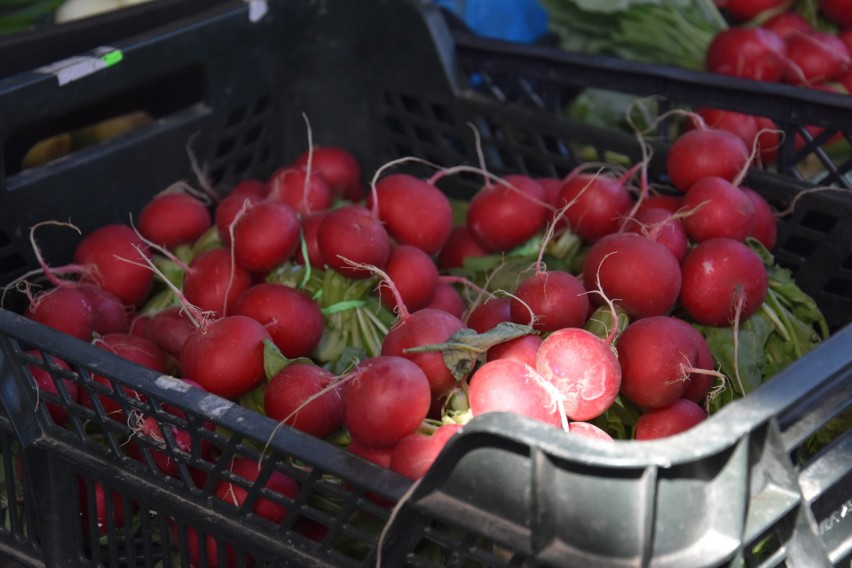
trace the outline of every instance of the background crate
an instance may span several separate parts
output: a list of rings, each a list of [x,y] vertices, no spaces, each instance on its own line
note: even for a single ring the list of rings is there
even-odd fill
[[[290,430],[219,398],[181,388],[173,381],[26,320],[8,310],[0,311],[0,395],[7,426],[4,465],[22,460],[22,499],[14,512],[23,522],[0,536],[9,556],[28,565],[71,566],[187,566],[189,559],[174,553],[197,541],[188,526],[233,549],[236,566],[249,551],[258,565],[373,566],[381,555],[382,565],[462,565],[467,561],[496,566],[577,564],[674,565],[814,566],[847,563],[852,541],[848,517],[838,514],[849,500],[850,433],[806,463],[798,463],[798,449],[816,430],[849,406],[850,378],[852,204],[847,195],[831,192],[808,195],[779,225],[779,260],[795,271],[799,284],[816,298],[838,334],[757,393],[684,436],[647,445],[621,441],[606,447],[509,416],[482,417],[464,428],[412,494],[410,482],[323,442]],[[417,2],[382,0],[340,0],[321,3],[272,3],[265,18],[252,22],[247,5],[235,1],[205,11],[200,17],[114,43],[124,60],[60,86],[55,76],[34,70],[1,81],[0,263],[5,281],[36,267],[27,234],[29,226],[43,219],[70,219],[85,232],[108,221],[125,222],[149,197],[180,178],[194,181],[187,145],[222,191],[244,176],[264,177],[302,152],[308,143],[302,113],[310,117],[315,143],[352,148],[368,174],[390,159],[412,154],[445,165],[476,161],[476,143],[469,124],[478,129],[491,171],[560,175],[582,160],[640,156],[632,135],[573,122],[544,109],[496,98],[471,85],[462,46],[437,11]],[[288,507],[288,516],[278,527],[212,498],[213,488],[233,456],[264,457],[262,475],[282,471],[299,481],[299,494],[287,497],[246,482],[251,500],[266,496]],[[15,166],[23,148],[39,137],[138,107],[153,113],[154,124],[27,171]],[[92,396],[115,401],[125,414],[118,420],[101,404],[92,409],[44,394],[38,402],[28,365],[48,367],[55,379],[70,379]],[[134,514],[130,525],[108,517],[108,540],[80,525],[80,511],[94,507],[93,483],[101,484]],[[476,48],[493,59],[552,66],[553,81],[565,81],[561,52],[484,42]],[[127,418],[142,414],[193,433],[192,450],[183,452],[168,435],[162,444],[139,436]],[[748,181],[780,209],[805,187],[789,177],[757,172]],[[45,229],[38,241],[51,265],[68,260],[75,243],[66,231]],[[478,180],[463,177],[443,188],[456,197],[471,196]],[[609,546],[614,524],[625,517],[635,520],[620,546]],[[158,451],[180,464],[177,478],[163,474],[154,463]],[[71,416],[66,427],[53,424],[45,403],[65,406]],[[658,94],[680,96],[682,85],[657,79]],[[73,373],[50,367],[48,353],[69,361]],[[704,513],[699,520],[682,516],[684,498]],[[611,493],[611,500],[578,503],[571,498]],[[596,520],[604,529],[589,526],[579,547],[576,532]],[[215,458],[204,458],[202,446],[217,446]],[[577,505],[590,508],[583,519],[572,516]],[[392,524],[391,507],[407,498]],[[144,401],[128,395],[125,386],[144,394]],[[166,411],[169,406],[182,409],[183,417]],[[79,504],[81,486],[89,498]]]

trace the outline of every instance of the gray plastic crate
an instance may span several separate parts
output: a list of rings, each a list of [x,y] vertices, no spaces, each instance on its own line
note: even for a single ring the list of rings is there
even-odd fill
[[[653,443],[595,444],[510,415],[483,416],[466,425],[418,485],[348,454],[341,448],[286,429],[273,433],[276,423],[217,397],[175,387],[175,382],[15,315],[12,303],[0,312],[0,397],[4,480],[18,479],[22,497],[7,509],[16,521],[0,532],[0,554],[31,566],[187,566],[195,528],[218,544],[220,566],[228,563],[227,547],[233,548],[233,564],[281,566],[386,566],[546,565],[585,566],[842,566],[849,563],[852,535],[849,518],[850,432],[804,463],[797,452],[804,440],[849,406],[852,372],[848,347],[852,331],[852,199],[833,191],[802,198],[795,214],[780,221],[778,257],[829,316],[835,336],[754,394],[682,436]],[[480,55],[515,66],[518,73],[544,69],[555,80],[565,80],[583,59],[548,48],[466,38],[450,29],[441,12],[424,2],[391,0],[330,0],[317,3],[269,3],[264,16],[256,19],[258,4],[225,3],[196,16],[85,53],[92,72],[59,74],[35,70],[0,80],[0,266],[6,282],[36,266],[26,232],[43,219],[70,219],[84,231],[109,221],[124,221],[152,195],[178,179],[192,180],[187,143],[222,191],[242,177],[267,175],[302,151],[307,143],[302,113],[309,115],[316,143],[351,148],[368,173],[390,159],[413,154],[444,165],[476,161],[476,147],[468,123],[477,125],[491,172],[565,173],[592,149],[596,160],[615,153],[638,158],[633,136],[564,119],[549,110],[494,97],[472,82],[465,60]],[[68,425],[55,425],[37,396],[27,365],[48,365],[30,350],[66,359],[73,371],[50,370],[92,394],[115,400],[128,413],[136,412],[193,432],[193,451],[183,452],[170,440],[159,446],[135,436],[131,425],[62,398],[41,398],[67,407]],[[279,470],[299,481],[297,496],[270,494],[257,484],[246,484],[251,498],[269,497],[288,507],[288,516],[278,527],[218,501],[211,494],[232,456],[257,457],[270,439],[262,476]],[[16,166],[24,149],[37,138],[141,107],[157,119],[137,131],[27,171]],[[131,514],[129,523],[109,514],[105,536],[79,522],[81,511],[92,509],[94,484],[103,485]],[[748,182],[780,209],[805,187],[790,176],[757,171]],[[719,78],[720,95],[699,81],[693,98],[754,100],[751,84]],[[75,240],[47,231],[38,240],[50,264],[68,260]],[[588,85],[627,89],[605,60],[597,60]],[[688,82],[656,76],[653,85],[660,95],[682,96]],[[159,450],[181,464],[177,478],[162,474],[152,461]],[[808,123],[820,112],[848,118],[848,100],[835,107],[804,111]],[[444,188],[454,196],[469,196],[474,188],[463,180]],[[792,106],[809,96],[783,89],[777,95]],[[204,458],[202,445],[216,446],[216,458]],[[122,386],[145,394],[143,401],[127,395]],[[91,379],[94,372],[109,379],[106,386]],[[181,418],[164,410],[169,405],[183,410]],[[404,499],[395,518],[390,510]]]

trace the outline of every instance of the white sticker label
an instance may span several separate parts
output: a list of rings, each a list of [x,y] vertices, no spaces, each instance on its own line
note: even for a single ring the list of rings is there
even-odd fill
[[[253,23],[260,21],[265,16],[268,11],[267,0],[245,0],[248,2],[249,16],[249,20]]]
[[[75,56],[38,68],[38,72],[54,75],[61,86],[116,64],[122,60],[123,56],[122,51],[109,47],[101,47],[94,50],[93,55],[85,56]]]

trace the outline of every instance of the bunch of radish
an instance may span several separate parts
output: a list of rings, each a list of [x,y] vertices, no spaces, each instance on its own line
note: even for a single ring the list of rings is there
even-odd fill
[[[47,290],[28,289],[30,318],[221,397],[241,402],[284,425],[344,446],[350,452],[416,480],[426,472],[448,439],[474,416],[497,411],[519,413],[574,434],[604,439],[657,439],[690,429],[722,404],[746,394],[828,334],[821,313],[772,259],[777,214],[759,194],[742,185],[753,155],[739,136],[710,126],[694,114],[694,128],[674,142],[666,162],[670,186],[652,187],[643,162],[626,171],[604,164],[582,164],[559,180],[511,173],[500,178],[479,165],[440,168],[428,179],[402,170],[415,158],[388,163],[365,182],[360,166],[345,148],[316,146],[266,179],[244,179],[221,196],[176,184],[156,196],[126,224],[109,224],[82,237],[72,264],[55,268],[42,261]],[[56,398],[85,405],[111,419],[136,422],[135,435],[162,442],[165,428],[179,446],[192,432],[142,416],[128,416],[109,395],[92,396],[75,381],[56,382],[32,367],[57,424],[68,420]],[[451,201],[438,185],[460,173],[481,175],[482,185],[468,202]],[[797,345],[795,354],[771,362],[763,352],[779,341]],[[179,476],[172,459],[164,454],[153,460],[166,475]],[[279,479],[288,496],[297,490],[296,481]],[[269,518],[278,522],[287,511],[272,506]],[[217,449],[205,443],[202,454],[212,460]],[[189,474],[201,485],[207,474],[193,469]],[[177,419],[184,418],[181,409],[166,409]]]

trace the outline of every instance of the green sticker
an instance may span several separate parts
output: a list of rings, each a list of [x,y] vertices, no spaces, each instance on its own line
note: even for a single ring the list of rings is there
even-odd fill
[[[106,67],[112,66],[120,62],[123,58],[123,54],[121,50],[113,50],[103,55],[101,58]]]

